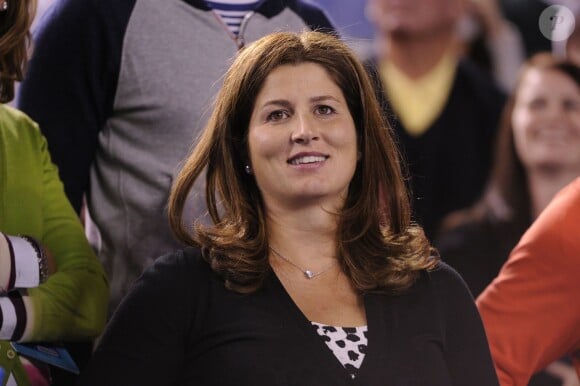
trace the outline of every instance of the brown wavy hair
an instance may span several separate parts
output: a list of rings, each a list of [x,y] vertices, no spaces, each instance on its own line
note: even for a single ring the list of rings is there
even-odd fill
[[[499,221],[510,225],[516,235],[522,235],[533,221],[530,195],[526,170],[516,150],[513,132],[512,119],[516,99],[525,76],[531,70],[553,70],[565,75],[580,88],[580,68],[568,59],[558,58],[547,52],[540,52],[528,59],[522,66],[519,71],[516,84],[505,105],[502,115],[494,149],[493,164],[487,184],[482,196],[472,207],[452,213],[443,221],[441,233],[467,223],[483,221],[485,217],[490,215]]]
[[[30,44],[30,36],[29,29],[35,14],[36,6],[36,0],[8,0],[8,8],[4,11],[0,11],[0,103],[6,103],[10,101],[14,98],[14,82],[22,80],[28,57],[28,48]]]
[[[243,171],[248,158],[247,134],[250,118],[256,98],[267,76],[279,65],[294,65],[307,62],[321,65],[343,92],[355,124],[361,158],[349,186],[347,198],[339,216],[336,250],[342,269],[359,292],[376,291],[398,293],[410,287],[422,270],[434,268],[438,260],[436,252],[432,249],[421,228],[411,223],[409,199],[401,171],[400,156],[392,138],[392,130],[383,116],[366,70],[349,48],[334,36],[318,32],[277,33],[266,36],[243,49],[227,72],[208,124],[173,185],[169,202],[169,219],[176,237],[188,244],[201,247],[204,257],[224,280],[228,288],[243,293],[257,290],[271,270],[268,261],[268,233],[261,194],[253,177]],[[205,169],[206,201],[213,225],[195,224],[193,234],[189,225],[183,223],[183,211],[186,199],[194,183]]]

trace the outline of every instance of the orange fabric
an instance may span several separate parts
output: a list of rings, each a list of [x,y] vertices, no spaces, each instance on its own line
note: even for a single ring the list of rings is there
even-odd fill
[[[497,277],[477,299],[477,304],[484,323],[499,380],[502,386],[526,386],[531,376],[555,360],[567,354],[572,355],[576,371],[580,375],[580,177],[559,193],[524,235]]]

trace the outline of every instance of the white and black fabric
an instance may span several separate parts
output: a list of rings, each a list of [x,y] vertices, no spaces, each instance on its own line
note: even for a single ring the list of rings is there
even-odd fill
[[[206,4],[213,9],[213,10],[228,28],[233,35],[237,37],[242,23],[247,14],[254,11],[259,4],[261,0],[213,0],[211,1],[206,1]]]
[[[324,325],[316,322],[312,322],[317,332],[324,340],[326,344],[340,362],[347,370],[350,374],[352,378],[355,378],[357,371],[361,365],[365,355],[368,341],[367,334],[368,326],[352,327],[339,327]]]

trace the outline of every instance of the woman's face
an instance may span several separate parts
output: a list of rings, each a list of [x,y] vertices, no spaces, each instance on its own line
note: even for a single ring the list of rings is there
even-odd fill
[[[301,206],[320,202],[326,209],[333,210],[341,208],[347,195],[349,184],[355,172],[357,160],[357,138],[355,125],[342,91],[321,65],[307,62],[295,65],[282,65],[274,69],[267,77],[257,97],[249,124],[248,141],[250,162],[256,181],[266,205]]]
[[[514,110],[512,116],[512,125],[516,150],[525,167],[528,171],[533,170],[556,171],[567,168],[573,168],[580,171],[580,89],[573,79],[557,70],[537,69],[530,69],[525,74],[522,80],[516,96]]]

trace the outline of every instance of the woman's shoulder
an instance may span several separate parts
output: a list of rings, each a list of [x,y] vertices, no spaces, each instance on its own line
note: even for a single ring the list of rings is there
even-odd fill
[[[439,261],[433,269],[423,271],[415,286],[425,288],[429,288],[429,290],[433,291],[440,297],[454,296],[463,293],[471,298],[472,298],[470,290],[462,277],[455,269],[443,261]]]
[[[162,272],[166,271],[171,272],[187,272],[192,274],[199,273],[207,273],[211,271],[209,264],[204,259],[201,249],[197,247],[185,247],[185,248],[174,251],[158,257],[153,264],[148,270],[153,271]]]
[[[39,134],[38,125],[27,115],[23,112],[19,110],[9,106],[5,105],[0,105],[0,122],[2,122],[2,127],[12,130],[27,128],[34,133]]]
[[[158,257],[151,265],[146,268],[134,284],[131,292],[139,294],[151,294],[151,296],[162,296],[179,293],[186,298],[199,293],[205,293],[213,284],[215,277],[208,263],[203,259],[200,248],[188,247],[183,249],[177,250]]]
[[[486,239],[491,231],[493,231],[498,226],[499,222],[488,208],[474,207],[453,212],[444,218],[435,238],[435,243],[436,247],[445,246],[445,247],[456,248],[479,239]]]
[[[476,308],[472,295],[460,275],[450,266],[444,262],[439,261],[434,268],[421,270],[420,274],[412,286],[405,292],[394,297],[385,297],[384,300],[392,307],[398,308],[406,315],[412,315],[412,318],[432,319],[439,328],[445,327],[447,318],[466,311],[472,312]]]
[[[452,267],[443,261],[439,261],[433,269],[424,271],[432,280],[446,282],[450,281],[455,282],[463,282],[463,280],[459,273]]]
[[[0,104],[0,134],[8,147],[9,150],[18,144],[20,150],[24,146],[38,146],[42,141],[43,137],[37,124],[28,116],[22,112],[9,106],[3,105]]]
[[[503,263],[508,253],[518,241],[521,234],[518,227],[512,222],[501,220],[490,211],[486,211],[477,217],[465,217],[453,222],[453,217],[448,217],[448,220],[435,239],[434,244],[443,260],[462,271],[461,267],[474,264],[478,261]]]

